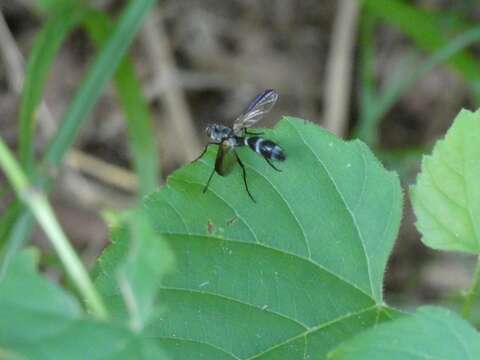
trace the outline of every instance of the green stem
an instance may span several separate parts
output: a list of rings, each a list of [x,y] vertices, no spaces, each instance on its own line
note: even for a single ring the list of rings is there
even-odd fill
[[[21,169],[8,148],[0,137],[0,164],[20,199],[29,207],[48,236],[63,264],[67,272],[83,297],[94,315],[101,319],[105,319],[108,315],[105,307],[101,299],[89,277],[87,272],[64,233],[57,221],[53,211],[44,194],[31,187],[25,175]]]
[[[462,312],[464,318],[468,320],[470,316],[472,306],[474,302],[478,292],[480,283],[480,255],[477,259],[477,262],[470,287],[464,296],[464,304]]]

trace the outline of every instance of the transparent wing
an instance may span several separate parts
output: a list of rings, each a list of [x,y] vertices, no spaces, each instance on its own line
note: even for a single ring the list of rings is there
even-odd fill
[[[242,129],[251,127],[261,119],[266,113],[270,112],[276,102],[278,98],[278,94],[272,89],[268,89],[260,93],[254,98],[243,112],[235,121],[233,127],[234,133],[238,135],[241,133]]]

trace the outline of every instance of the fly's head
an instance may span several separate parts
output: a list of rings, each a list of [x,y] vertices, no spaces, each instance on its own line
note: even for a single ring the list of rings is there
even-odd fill
[[[226,139],[227,139],[233,135],[232,133],[232,129],[228,127],[222,125],[216,124],[208,124],[206,128],[207,135],[208,135],[213,142],[219,143]]]

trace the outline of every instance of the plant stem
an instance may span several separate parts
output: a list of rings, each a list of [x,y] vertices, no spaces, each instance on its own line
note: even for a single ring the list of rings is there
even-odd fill
[[[468,320],[470,316],[472,306],[474,302],[479,289],[480,275],[480,255],[477,259],[477,262],[470,287],[464,296],[465,300],[464,299],[464,304],[462,312],[463,317]]]
[[[87,272],[57,221],[53,211],[44,194],[31,187],[25,175],[1,138],[0,139],[0,166],[4,171],[20,199],[29,207],[48,236],[70,277],[94,315],[100,319],[105,319],[108,315],[105,307],[101,299],[89,277]]]

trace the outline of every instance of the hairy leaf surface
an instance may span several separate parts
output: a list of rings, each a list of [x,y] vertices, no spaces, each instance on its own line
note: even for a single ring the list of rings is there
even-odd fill
[[[158,300],[160,311],[146,329],[148,336],[157,339],[173,359],[193,358],[200,353],[211,359],[303,359],[307,353],[314,358],[326,353],[341,341],[391,316],[390,311],[383,306],[382,285],[386,262],[392,248],[399,224],[402,200],[398,178],[384,169],[364,144],[358,141],[344,142],[318,127],[301,119],[284,118],[273,131],[267,131],[265,136],[279,143],[287,154],[287,161],[277,164],[283,172],[276,172],[259,156],[246,147],[237,151],[246,166],[248,184],[257,202],[252,202],[245,191],[239,167],[226,177],[215,176],[207,193],[203,194],[202,189],[213,167],[215,154],[214,145],[201,160],[176,172],[170,177],[166,188],[148,197],[145,205],[159,232],[166,237],[175,256],[176,270],[162,282]],[[115,263],[121,243],[117,242],[103,257],[103,274],[109,274],[109,266]],[[111,287],[103,286],[113,307],[121,303]],[[106,283],[101,276],[97,283]]]
[[[416,313],[410,316],[406,316],[391,322],[382,324],[359,335],[343,344],[328,357],[333,360],[381,360],[385,359],[396,360],[438,359],[447,360],[472,360],[480,358],[480,334],[469,324],[450,311],[442,308],[425,307],[419,309]]]
[[[479,254],[480,250],[480,143],[480,112],[473,113],[462,109],[447,133],[445,139],[437,142],[432,154],[423,158],[421,172],[417,179],[417,184],[411,188],[411,196],[417,220],[416,226],[422,234],[422,241],[427,245],[436,249],[464,251]]]
[[[24,251],[14,258],[6,276],[0,280],[0,348],[17,355],[23,359],[144,359],[167,359],[154,341],[119,324],[98,321],[86,315],[74,298],[42,277],[36,272],[34,252]]]

